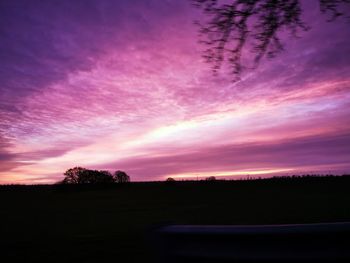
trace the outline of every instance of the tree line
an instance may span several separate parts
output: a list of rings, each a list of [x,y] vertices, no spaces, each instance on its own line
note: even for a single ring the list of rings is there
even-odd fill
[[[123,171],[117,170],[113,174],[106,170],[92,170],[81,167],[75,167],[67,170],[64,174],[64,179],[60,182],[63,184],[99,184],[104,183],[102,184],[115,183],[126,183],[130,182],[130,176]]]

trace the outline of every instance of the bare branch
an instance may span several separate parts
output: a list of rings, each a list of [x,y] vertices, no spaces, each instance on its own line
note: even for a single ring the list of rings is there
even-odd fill
[[[233,76],[238,79],[241,73],[246,67],[242,62],[242,53],[244,49],[250,50],[254,55],[254,67],[258,66],[259,62],[265,57],[271,58],[275,56],[284,49],[284,45],[279,37],[280,32],[284,30],[290,31],[294,37],[300,31],[306,31],[310,28],[301,20],[302,9],[299,0],[233,0],[229,3],[225,2],[220,4],[218,0],[192,0],[196,7],[202,10],[208,20],[202,23],[197,21],[196,23],[199,27],[200,38],[200,42],[206,46],[203,56],[208,63],[212,64],[214,74],[218,71],[224,62],[227,62],[230,67]],[[350,0],[319,0],[321,12],[331,14],[331,21],[344,14],[338,11],[341,4],[350,3]]]

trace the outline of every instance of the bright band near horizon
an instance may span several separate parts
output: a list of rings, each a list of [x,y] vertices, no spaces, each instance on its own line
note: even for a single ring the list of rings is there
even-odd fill
[[[202,57],[203,46],[197,42],[197,29],[193,22],[201,14],[187,1],[64,1],[53,4],[49,1],[27,1],[25,8],[18,7],[15,1],[6,1],[0,4],[0,184],[16,183],[25,184],[57,182],[63,178],[63,172],[71,167],[78,166],[94,169],[126,171],[134,181],[164,180],[168,177],[179,179],[193,179],[211,176],[230,179],[249,175],[253,177],[312,173],[324,174],[328,173],[339,174],[350,172],[350,33],[348,21],[343,18],[331,23],[319,11],[316,2],[305,6],[304,17],[311,29],[300,34],[300,38],[292,38],[287,34],[281,37],[285,40],[285,50],[275,58],[262,60],[257,69],[244,71],[239,82],[234,82],[224,67],[214,76]]]

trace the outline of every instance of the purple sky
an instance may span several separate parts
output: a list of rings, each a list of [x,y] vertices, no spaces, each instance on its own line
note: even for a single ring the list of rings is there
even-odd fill
[[[319,13],[317,1],[304,8],[304,17],[312,30],[300,34],[300,39],[286,38],[286,50],[273,60],[264,59],[257,70],[244,72],[241,82],[232,83],[232,78],[223,69],[217,76],[213,76],[209,65],[204,63],[201,57],[203,46],[197,43],[197,29],[193,22],[200,14],[188,0],[78,1],[20,1],[4,0],[0,4],[0,183],[50,183],[62,179],[62,173],[70,167],[79,166],[94,169],[125,170],[134,181],[163,180],[168,177],[184,178],[204,177],[212,175],[230,178],[245,175],[260,176],[309,172],[332,173],[350,172],[350,23],[343,17],[329,24],[326,16]]]

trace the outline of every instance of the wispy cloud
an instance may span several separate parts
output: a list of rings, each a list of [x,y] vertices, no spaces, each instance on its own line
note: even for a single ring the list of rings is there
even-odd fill
[[[288,40],[285,52],[275,59],[264,61],[257,70],[246,72],[239,83],[232,83],[230,77],[224,73],[214,76],[201,58],[202,47],[196,42],[196,28],[192,23],[197,14],[188,1],[91,1],[30,2],[4,1],[0,2],[0,54],[1,58],[0,82],[0,182],[52,182],[58,179],[64,170],[75,165],[106,169],[124,169],[138,180],[159,179],[169,175],[188,175],[198,172],[220,173],[224,175],[242,170],[271,171],[312,169],[323,170],[350,170],[344,164],[349,161],[349,124],[350,52],[348,24],[342,20],[328,24],[323,17],[316,17],[312,9],[306,10],[312,29],[300,38]]]

